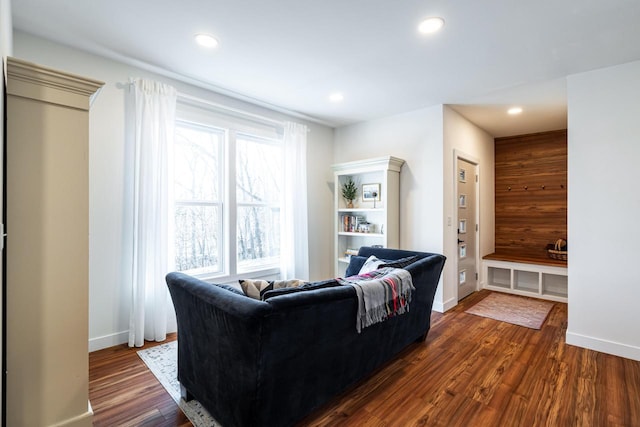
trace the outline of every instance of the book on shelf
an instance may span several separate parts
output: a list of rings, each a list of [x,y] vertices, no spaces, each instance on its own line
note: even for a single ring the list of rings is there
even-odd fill
[[[359,231],[359,224],[366,222],[366,218],[364,216],[356,215],[343,215],[341,219],[342,221],[342,232],[355,232]]]

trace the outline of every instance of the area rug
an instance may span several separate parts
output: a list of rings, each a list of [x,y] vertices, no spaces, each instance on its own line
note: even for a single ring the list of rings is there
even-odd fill
[[[540,329],[547,317],[554,304],[551,302],[516,296],[498,293],[492,293],[473,306],[466,310],[466,312],[472,314],[522,326],[534,329]]]
[[[137,353],[142,360],[156,377],[178,405],[183,412],[195,427],[222,427],[195,399],[187,402],[180,398],[180,385],[177,379],[177,342],[173,341],[165,344],[138,351]]]

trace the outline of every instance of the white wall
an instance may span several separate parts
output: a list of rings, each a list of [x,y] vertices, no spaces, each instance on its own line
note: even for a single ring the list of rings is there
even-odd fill
[[[456,203],[455,152],[469,156],[478,161],[479,185],[479,214],[480,224],[478,236],[479,240],[479,261],[477,266],[480,289],[484,280],[481,267],[482,257],[495,251],[495,185],[494,138],[485,131],[475,125],[449,107],[444,107],[444,192],[444,218],[442,225],[444,232],[444,254],[448,259],[443,272],[444,289],[443,302],[445,311],[453,307],[457,302],[457,286],[458,276],[454,266],[458,248],[457,241],[457,227],[454,220],[450,226],[447,218],[455,218]]]
[[[3,59],[6,56],[11,56],[13,49],[13,31],[11,11],[11,4],[10,0],[0,0],[0,55]]]
[[[173,85],[179,92],[280,120],[304,121],[277,113],[124,64],[73,49],[20,32],[15,33],[15,52],[17,57],[47,66],[101,80],[107,82],[93,104],[90,116],[90,169],[89,173],[90,209],[90,315],[89,334],[91,351],[126,342],[128,332],[131,288],[129,259],[131,250],[132,186],[131,152],[125,140],[125,117],[126,83],[130,77],[147,77]],[[331,253],[332,241],[325,238],[332,228],[330,211],[323,207],[332,206],[332,192],[325,184],[331,175],[330,168],[333,158],[333,129],[313,123],[305,123],[311,128],[308,135],[309,209],[309,227],[310,279],[330,278],[332,259]]]
[[[640,61],[570,76],[568,80],[568,236],[569,313],[566,339],[568,343],[633,359],[640,360],[640,278],[636,267],[640,256],[638,216],[640,209],[637,168],[640,160]]]
[[[400,246],[405,249],[442,253],[442,105],[428,108],[339,128],[335,132],[335,163],[339,163],[391,155],[406,160],[401,171],[400,193]]]
[[[493,138],[485,132],[448,107],[439,105],[423,109],[339,128],[335,132],[335,163],[389,155],[404,159],[406,163],[401,171],[400,220],[400,246],[404,249],[441,253],[448,257],[442,279],[434,300],[434,310],[444,312],[456,304],[457,277],[451,261],[456,255],[457,245],[452,245],[456,236],[454,228],[446,226],[446,217],[452,215],[455,195],[453,184],[453,157],[454,149],[460,150],[481,160],[482,176],[480,194],[482,205],[480,214],[482,219],[481,238],[481,254],[494,252],[494,161]]]
[[[423,109],[339,128],[335,132],[335,163],[345,162],[390,155],[406,160],[400,175],[400,247],[406,249],[439,253],[443,253],[443,188],[442,184],[443,168],[443,136],[442,132],[443,106],[435,106]],[[442,304],[442,286],[438,286],[435,305]]]

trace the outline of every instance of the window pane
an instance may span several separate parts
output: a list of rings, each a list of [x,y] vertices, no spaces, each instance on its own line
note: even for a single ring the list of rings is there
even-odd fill
[[[279,204],[282,184],[282,146],[269,140],[250,136],[238,135],[236,142],[236,173],[237,203],[274,203]]]
[[[174,154],[174,171],[175,179],[174,196],[176,200],[201,200],[218,201],[220,197],[220,185],[219,170],[221,162],[220,154],[224,133],[218,130],[178,125],[176,128]]]
[[[219,206],[185,205],[177,205],[175,213],[175,254],[176,270],[181,271],[188,271],[192,274],[220,272],[222,265],[220,251],[222,243],[220,222],[221,214]]]
[[[275,265],[279,264],[280,246],[280,212],[279,207],[255,206],[238,206],[237,219],[238,270],[242,272],[251,270],[268,265]]]
[[[237,250],[238,272],[254,270],[262,267],[275,265],[279,264],[280,248],[280,212],[279,208],[282,183],[282,147],[280,143],[264,138],[238,134],[236,140],[236,162],[237,232]]]

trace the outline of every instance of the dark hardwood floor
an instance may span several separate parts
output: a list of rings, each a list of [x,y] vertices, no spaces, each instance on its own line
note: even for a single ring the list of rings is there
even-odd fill
[[[192,425],[160,383],[137,355],[138,348],[128,348],[127,344],[89,353],[89,397],[94,413],[93,425],[97,427],[132,426],[167,427]],[[176,334],[170,334],[168,340],[176,340]],[[145,348],[161,344],[148,342]]]
[[[542,329],[538,331],[464,313],[466,309],[488,295],[490,291],[480,291],[468,297],[446,314],[433,313],[431,329],[426,342],[412,345],[368,379],[349,390],[303,420],[300,426],[599,426],[640,426],[640,362],[566,345],[567,304],[556,303]],[[190,426],[189,422],[136,354],[136,350],[120,346],[90,353],[90,398],[95,413],[94,426]]]

